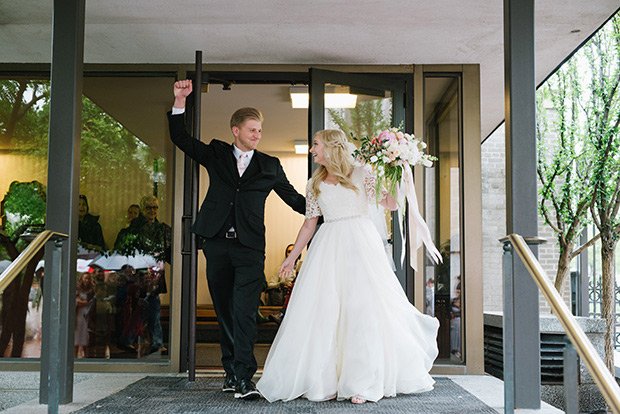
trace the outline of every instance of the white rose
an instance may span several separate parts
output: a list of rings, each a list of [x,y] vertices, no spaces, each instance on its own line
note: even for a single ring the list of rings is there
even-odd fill
[[[383,160],[384,163],[388,163],[390,162],[390,158],[387,156],[383,156],[382,160]]]
[[[372,163],[376,163],[378,159],[378,157],[374,155],[370,158],[370,160]]]
[[[425,167],[432,167],[432,161],[431,161],[427,159],[422,159],[421,162]]]

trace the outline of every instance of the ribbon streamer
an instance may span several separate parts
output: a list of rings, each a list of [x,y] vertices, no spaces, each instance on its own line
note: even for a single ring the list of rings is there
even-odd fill
[[[398,202],[399,206],[403,206],[399,208],[400,224],[400,234],[402,242],[402,246],[401,263],[404,263],[406,250],[403,232],[403,222],[404,214],[401,213],[404,207],[404,203],[400,203],[406,198],[409,203],[409,210],[408,215],[410,227],[409,230],[409,243],[411,251],[411,267],[417,271],[417,250],[423,243],[426,247],[430,258],[436,264],[444,260],[432,240],[429,228],[422,217],[419,211],[413,178],[412,170],[409,164],[401,165],[402,171],[402,179],[400,188],[403,183],[406,188],[405,194],[398,188]]]

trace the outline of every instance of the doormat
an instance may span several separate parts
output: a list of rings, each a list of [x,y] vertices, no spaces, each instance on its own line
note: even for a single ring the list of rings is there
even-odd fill
[[[171,377],[147,377],[110,396],[81,409],[77,413],[87,414],[98,413],[112,414],[199,413],[228,413],[232,414],[249,413],[257,414],[300,413],[353,413],[368,412],[379,413],[470,414],[498,413],[448,378],[436,378],[435,389],[427,393],[402,395],[392,398],[385,398],[376,403],[370,403],[355,405],[348,401],[311,402],[304,399],[299,399],[289,402],[270,403],[263,399],[251,401],[243,401],[234,398],[232,393],[222,393],[223,378],[205,377],[197,377],[195,382],[189,382],[187,378]]]

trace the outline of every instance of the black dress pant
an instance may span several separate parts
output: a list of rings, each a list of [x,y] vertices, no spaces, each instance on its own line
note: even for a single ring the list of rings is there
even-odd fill
[[[238,379],[251,379],[257,369],[257,363],[253,351],[257,336],[256,325],[256,317],[264,280],[264,265],[265,255],[263,251],[250,248],[239,243],[238,239],[212,238],[204,240],[203,249],[207,262],[207,282],[214,305],[220,330],[220,343],[222,354],[222,363],[226,373],[234,373]]]

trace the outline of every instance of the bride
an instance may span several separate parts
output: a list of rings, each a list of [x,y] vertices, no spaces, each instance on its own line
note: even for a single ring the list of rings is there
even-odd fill
[[[323,215],[325,221],[313,238],[298,276],[285,317],[267,357],[262,377],[256,387],[268,401],[291,400],[302,397],[315,401],[351,399],[352,403],[363,403],[402,393],[424,392],[433,389],[434,379],[428,374],[437,355],[436,337],[439,324],[437,319],[421,313],[410,304],[392,269],[379,234],[368,215],[368,204],[376,202],[375,187],[376,179],[370,168],[358,165],[353,160],[345,134],[339,130],[323,130],[315,134],[310,152],[319,166],[307,184],[306,219],[299,232],[293,250],[281,266],[280,275],[286,277],[292,273],[295,261],[313,235],[319,216]],[[384,189],[380,204],[391,210],[397,209],[397,202]]]

